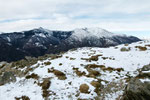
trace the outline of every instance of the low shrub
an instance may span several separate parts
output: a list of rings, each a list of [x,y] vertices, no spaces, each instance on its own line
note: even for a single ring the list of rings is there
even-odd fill
[[[81,84],[79,89],[81,93],[89,93],[89,86],[86,84]]]
[[[122,47],[120,50],[120,51],[125,52],[126,51],[130,51],[132,49],[130,47],[126,48],[127,47]]]

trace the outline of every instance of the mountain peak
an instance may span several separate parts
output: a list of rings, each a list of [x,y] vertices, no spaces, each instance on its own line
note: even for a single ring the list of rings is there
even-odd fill
[[[33,29],[34,32],[41,33],[52,33],[52,31],[44,28],[42,27],[37,28]]]
[[[114,36],[114,34],[104,29],[96,27],[91,27],[93,28],[78,28],[73,31],[73,35],[76,37],[80,38],[81,40],[81,38],[92,37],[99,37],[97,38],[106,37],[110,37]]]

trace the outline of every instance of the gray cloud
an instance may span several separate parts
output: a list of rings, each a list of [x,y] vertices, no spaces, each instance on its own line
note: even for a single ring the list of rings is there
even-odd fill
[[[25,29],[29,29],[42,26],[51,29],[58,29],[69,30],[80,27],[100,27],[112,30],[113,31],[124,31],[141,30],[139,31],[145,30],[149,30],[150,22],[150,8],[149,3],[150,5],[150,0],[0,0],[0,31],[20,31]]]

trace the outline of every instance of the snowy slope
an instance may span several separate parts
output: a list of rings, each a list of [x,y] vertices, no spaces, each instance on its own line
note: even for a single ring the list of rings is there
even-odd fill
[[[114,100],[123,94],[123,90],[124,90],[127,79],[132,76],[136,76],[138,73],[137,69],[141,68],[145,65],[150,64],[150,41],[144,41],[140,42],[134,43],[127,45],[120,45],[115,47],[103,48],[80,48],[76,50],[71,50],[63,54],[60,54],[59,57],[45,59],[47,60],[39,61],[34,65],[30,66],[34,70],[29,71],[25,77],[34,73],[40,77],[37,79],[27,79],[24,77],[18,77],[16,82],[0,86],[0,100],[12,100],[16,97],[26,96],[30,98],[30,100],[47,100],[48,98],[51,100],[73,100],[86,99],[90,100],[94,99],[103,100],[101,99],[108,100]],[[39,83],[42,83],[47,78],[50,82],[50,86],[43,90]],[[81,92],[79,87],[83,84],[88,85],[88,93]],[[42,92],[45,91],[49,94],[46,98],[41,95],[46,92]],[[29,67],[25,67],[22,69],[16,69],[24,71]],[[96,81],[96,86],[91,83]],[[58,74],[54,72],[59,72],[57,71],[63,72]],[[95,67],[89,65],[99,65]],[[99,67],[100,65],[104,66]],[[146,80],[141,80],[144,81]],[[99,92],[96,91],[101,91]]]
[[[78,38],[79,39],[89,37],[95,37],[99,38],[106,37],[110,37],[114,36],[114,34],[103,29],[99,28],[83,28],[79,29],[75,29],[72,35],[74,38],[74,36]]]

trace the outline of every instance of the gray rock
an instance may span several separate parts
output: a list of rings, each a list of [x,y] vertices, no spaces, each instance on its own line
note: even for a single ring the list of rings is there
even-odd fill
[[[0,86],[6,84],[6,83],[15,82],[16,80],[16,78],[14,72],[4,72],[2,76],[0,76]]]
[[[127,86],[125,90],[125,92],[123,96],[122,100],[150,100],[150,82],[146,82],[142,83],[139,79],[134,78],[132,79],[131,79]]]
[[[149,71],[150,69],[150,65],[145,65],[142,69],[142,71]]]

